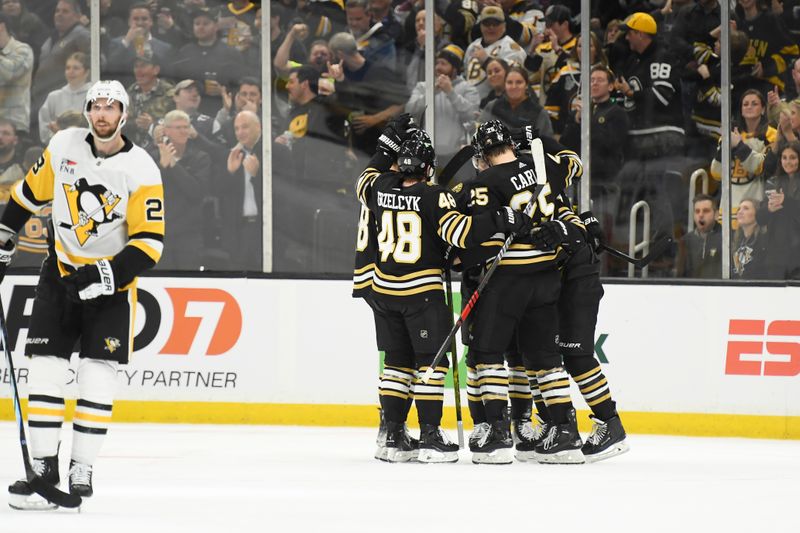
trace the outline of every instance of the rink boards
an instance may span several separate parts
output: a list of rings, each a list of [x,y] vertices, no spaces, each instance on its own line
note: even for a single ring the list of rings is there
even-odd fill
[[[114,410],[115,421],[148,422],[302,424],[311,425],[371,425],[375,423],[376,388],[381,359],[375,348],[371,311],[362,301],[351,299],[348,281],[187,278],[143,278],[140,282],[133,361],[119,372],[119,395]],[[595,347],[630,432],[800,439],[800,315],[793,304],[800,299],[799,287],[751,287],[640,285],[609,284],[602,302]],[[36,277],[8,276],[1,287],[22,394],[26,394],[27,360],[22,356]],[[6,364],[0,372],[0,419],[13,419]],[[579,409],[587,408],[574,387],[573,396]],[[446,425],[455,424],[452,408],[446,414]],[[445,405],[454,404],[451,391]]]

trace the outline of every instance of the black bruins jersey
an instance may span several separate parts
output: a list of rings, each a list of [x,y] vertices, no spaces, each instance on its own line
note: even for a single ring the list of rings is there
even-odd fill
[[[357,298],[365,298],[371,296],[373,275],[375,264],[376,253],[378,249],[377,240],[377,231],[374,216],[366,206],[362,205],[360,210],[356,242],[356,249],[353,279],[353,288],[352,297]]]
[[[582,165],[577,154],[549,138],[543,137],[547,181],[541,188],[537,189],[535,166],[531,157],[525,153],[512,162],[493,166],[480,173],[471,185],[471,197],[470,208],[472,213],[480,213],[486,210],[492,211],[503,205],[522,212],[538,190],[531,217],[535,225],[558,216],[556,205],[557,197],[576,179],[582,175]],[[533,272],[555,267],[562,251],[561,246],[554,250],[535,248],[529,237],[517,237],[501,260],[499,268],[509,268],[509,272],[518,273]],[[479,248],[469,250],[461,256],[466,268],[485,262],[491,262],[504,244],[505,235],[501,233],[482,243]]]
[[[490,212],[474,217],[458,212],[453,194],[442,186],[423,181],[403,187],[405,176],[396,172],[380,172],[383,165],[375,164],[377,156],[358,179],[357,194],[362,204],[368,206],[377,224],[377,248],[374,263],[372,282],[373,297],[380,300],[403,298],[410,302],[421,301],[436,293],[443,298],[443,273],[446,249],[451,245],[461,248],[478,245],[498,231]]]

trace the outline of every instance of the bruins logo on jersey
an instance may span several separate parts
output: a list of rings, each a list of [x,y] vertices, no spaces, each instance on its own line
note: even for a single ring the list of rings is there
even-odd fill
[[[74,231],[80,245],[84,245],[91,236],[97,236],[98,226],[123,217],[114,211],[115,207],[119,204],[121,198],[102,185],[89,185],[85,178],[80,178],[73,184],[64,184],[63,188],[67,199],[71,222],[60,222],[58,226]]]

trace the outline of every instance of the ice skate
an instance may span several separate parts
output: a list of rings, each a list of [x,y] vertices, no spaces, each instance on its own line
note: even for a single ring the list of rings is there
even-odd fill
[[[507,420],[499,420],[493,422],[483,437],[472,450],[472,462],[478,464],[509,464],[513,462],[513,442]]]
[[[419,449],[419,461],[425,463],[433,463],[458,462],[458,444],[453,443],[439,426],[426,424],[422,424],[420,432]]]
[[[18,510],[49,510],[56,509],[58,506],[46,500],[34,492],[26,479],[22,479],[15,482],[8,487],[9,497],[8,503],[11,508]],[[58,468],[58,456],[52,456],[44,458],[31,458],[31,464],[33,471],[45,481],[57,487],[60,482]]]
[[[405,424],[386,421],[387,430],[386,445],[388,462],[407,462],[417,460],[419,453],[419,441],[413,439],[409,433]]]
[[[593,424],[591,432],[583,446],[582,451],[586,461],[590,463],[599,461],[619,455],[628,451],[629,447],[626,441],[626,434],[618,414],[605,422],[593,416],[589,416],[592,420]]]
[[[385,418],[382,409],[379,409],[379,415],[380,417],[378,433],[376,439],[376,450],[374,456],[376,460],[387,461],[388,459],[388,450],[386,446],[387,431]]]
[[[545,422],[537,413],[536,418],[537,422],[534,426],[530,420],[517,424],[517,420],[512,426],[516,435],[517,435],[514,455],[518,461],[525,462],[535,460],[535,449],[547,433],[549,426],[548,422]]]
[[[548,464],[581,464],[586,461],[581,450],[583,444],[577,429],[577,425],[573,422],[569,422],[565,424],[551,425],[545,435],[535,448],[534,457],[538,462]]]
[[[81,463],[71,460],[69,471],[69,492],[80,496],[86,498],[93,496],[92,477],[92,466],[87,464]]]

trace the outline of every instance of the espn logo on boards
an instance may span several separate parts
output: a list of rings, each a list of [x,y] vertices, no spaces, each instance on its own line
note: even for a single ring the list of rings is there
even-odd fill
[[[777,320],[768,323],[764,320],[731,319],[729,323],[729,335],[727,347],[725,375],[794,376],[800,374],[800,321],[784,320]]]

